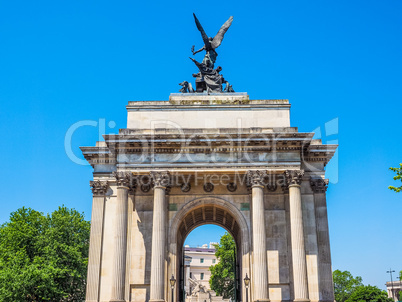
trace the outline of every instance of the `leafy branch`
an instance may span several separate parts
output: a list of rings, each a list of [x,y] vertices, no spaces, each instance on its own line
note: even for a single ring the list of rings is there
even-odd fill
[[[402,163],[400,163],[400,167],[399,168],[395,168],[391,167],[388,169],[394,172],[396,172],[396,176],[393,177],[394,180],[400,180],[402,183]],[[388,187],[389,189],[394,191],[396,192],[400,192],[402,189],[402,185],[398,187],[390,186]]]

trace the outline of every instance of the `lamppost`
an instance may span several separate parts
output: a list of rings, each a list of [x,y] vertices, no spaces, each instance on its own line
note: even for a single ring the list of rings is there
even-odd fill
[[[390,273],[391,281],[391,287],[392,297],[395,302],[394,292],[393,283],[392,277],[392,273],[395,272],[395,271],[390,268],[390,270],[386,272],[389,273]]]
[[[172,273],[172,276],[170,280],[171,289],[172,293],[172,300],[170,301],[174,302],[174,289],[176,281],[176,280],[173,275]]]
[[[246,277],[244,278],[244,282],[246,290],[246,302],[248,302],[248,291],[250,280],[250,279],[247,274],[246,272]]]

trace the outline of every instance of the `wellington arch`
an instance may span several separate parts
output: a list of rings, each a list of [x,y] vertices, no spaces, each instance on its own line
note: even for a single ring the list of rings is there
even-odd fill
[[[323,145],[321,141],[313,138],[314,134],[301,132],[290,124],[290,105],[288,100],[251,100],[247,93],[181,93],[170,95],[168,101],[130,101],[127,106],[127,128],[119,130],[119,134],[107,135],[93,147],[81,147],[83,154],[94,170],[91,185],[93,199],[86,301],[148,301],[157,302],[184,301],[183,288],[183,244],[186,237],[194,228],[204,224],[215,224],[223,227],[235,238],[237,248],[236,301],[246,301],[245,294],[247,290],[249,301],[334,301],[326,199],[328,181],[325,177],[325,167],[335,153],[337,145]],[[243,280],[247,274],[250,278],[250,287],[246,289]],[[169,280],[173,276],[177,280],[172,292]]]

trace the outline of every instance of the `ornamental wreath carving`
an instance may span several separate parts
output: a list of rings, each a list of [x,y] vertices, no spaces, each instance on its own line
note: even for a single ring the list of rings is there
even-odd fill
[[[187,193],[185,192],[189,192],[191,189],[191,184],[189,183],[183,183],[181,186],[181,191]]]
[[[237,189],[237,184],[232,182],[233,183],[229,183],[227,186],[227,190],[230,192],[235,192]]]
[[[98,195],[96,196],[105,195],[108,189],[109,185],[110,184],[106,181],[104,181],[106,182],[97,180],[95,181],[90,181],[90,185],[93,195]]]
[[[205,183],[203,187],[205,192],[209,192],[208,193],[213,191],[214,189],[214,185],[212,183],[208,182],[209,183]]]

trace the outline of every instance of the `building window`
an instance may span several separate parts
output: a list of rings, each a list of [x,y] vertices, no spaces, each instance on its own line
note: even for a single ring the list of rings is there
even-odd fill
[[[212,259],[212,263],[215,264],[216,263],[216,259]]]
[[[204,280],[204,273],[201,273],[200,276],[200,280]]]
[[[200,261],[200,263],[204,263],[204,258],[201,258]]]
[[[190,278],[192,278],[192,272],[190,272]]]

